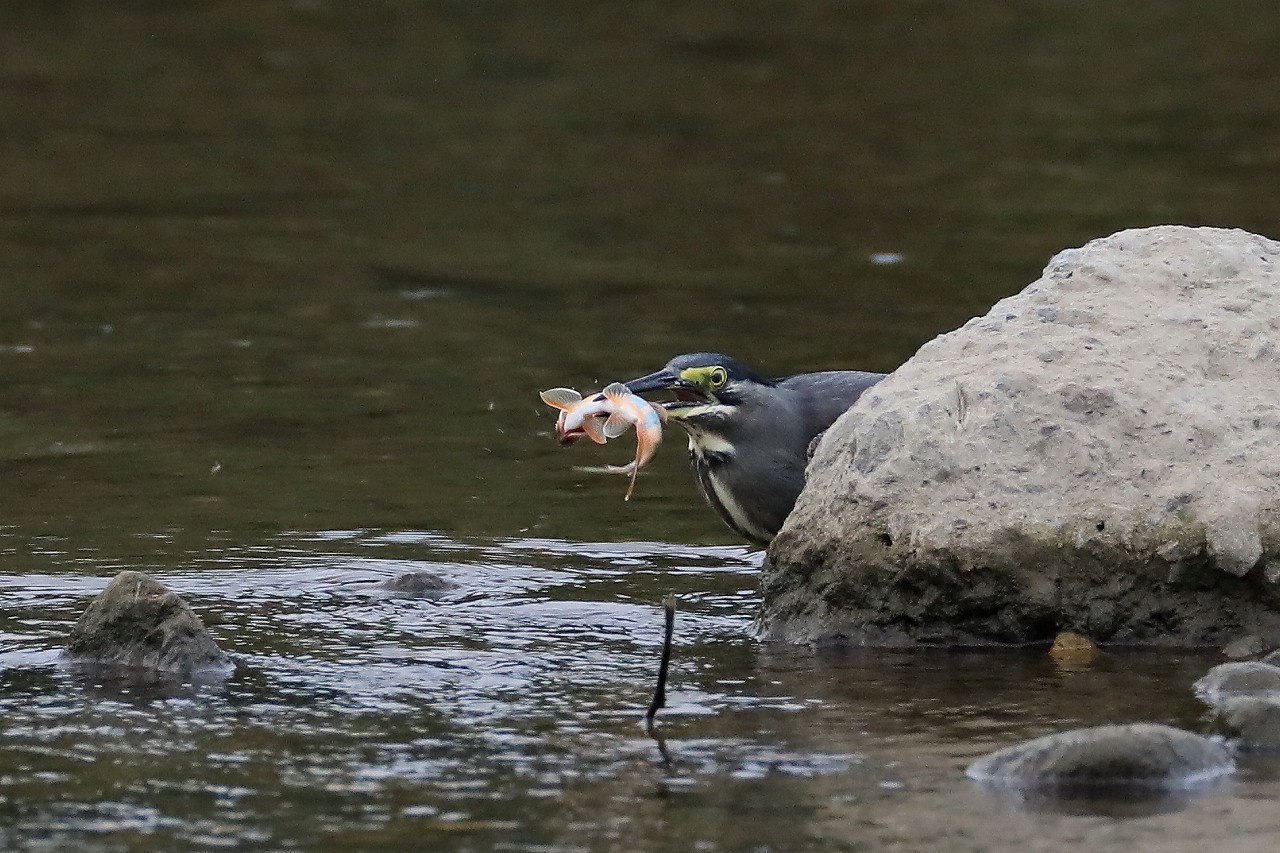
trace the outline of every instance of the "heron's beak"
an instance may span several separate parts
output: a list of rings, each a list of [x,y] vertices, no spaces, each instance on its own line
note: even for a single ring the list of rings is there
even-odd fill
[[[626,387],[633,393],[639,394],[652,391],[665,390],[674,390],[684,386],[688,386],[692,384],[683,379],[672,371],[664,369],[648,375],[625,382]]]
[[[681,419],[685,413],[683,410],[702,406],[709,402],[708,396],[697,383],[684,378],[670,370],[664,369],[646,376],[631,380],[625,384],[630,391],[637,394],[654,391],[669,391],[674,392],[676,399],[659,402],[670,418]]]

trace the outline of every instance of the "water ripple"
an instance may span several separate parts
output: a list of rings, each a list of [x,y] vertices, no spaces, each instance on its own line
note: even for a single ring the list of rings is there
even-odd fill
[[[45,540],[37,550],[48,570],[0,577],[0,709],[8,751],[31,769],[6,776],[17,799],[42,805],[24,825],[31,833],[173,837],[209,847],[236,847],[266,836],[263,799],[283,798],[285,811],[300,808],[295,798],[336,797],[337,811],[319,824],[337,832],[384,823],[405,812],[463,823],[484,804],[522,796],[554,800],[581,779],[607,779],[658,759],[653,741],[633,735],[652,688],[662,630],[659,594],[670,590],[681,596],[670,702],[662,717],[671,725],[748,707],[786,714],[805,704],[753,693],[750,678],[702,685],[698,661],[709,643],[745,651],[760,555],[743,549],[650,543],[575,543],[543,538],[466,543],[429,531],[343,531],[298,532],[250,546],[213,546],[191,554],[183,567],[150,570],[185,597],[238,664],[226,682],[183,685],[67,670],[58,663],[59,646],[81,609],[119,567],[113,560]],[[677,750],[680,779],[722,774],[751,779],[765,773],[839,772],[845,759],[783,750],[749,737],[695,741]],[[452,584],[433,598],[388,597],[382,584],[410,572],[431,572]],[[204,809],[173,811],[154,805],[182,796],[206,801]],[[196,781],[180,771],[174,760],[188,752],[202,757]],[[407,785],[421,801],[400,807],[392,802]]]

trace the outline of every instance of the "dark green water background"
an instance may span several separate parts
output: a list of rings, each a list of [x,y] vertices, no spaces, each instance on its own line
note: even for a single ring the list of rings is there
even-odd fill
[[[1055,251],[1127,227],[1171,222],[1233,226],[1280,236],[1280,8],[1269,2],[683,2],[679,3],[0,1],[0,800],[0,849],[460,850],[1273,849],[1280,839],[1274,768],[1255,767],[1226,789],[1158,809],[1050,809],[1007,803],[967,784],[960,771],[982,750],[1070,724],[1143,719],[1202,725],[1188,686],[1214,654],[1124,654],[1084,671],[1058,670],[1038,652],[855,654],[763,647],[749,640],[758,556],[739,545],[693,492],[676,432],[624,504],[622,480],[576,473],[572,465],[626,461],[628,446],[556,448],[536,390],[561,383],[585,388],[651,371],[681,350],[723,349],[774,373],[837,367],[890,371],[920,346],[1031,282]],[[228,683],[170,691],[78,678],[55,664],[59,642],[90,596],[122,567],[149,570],[188,595],[241,666]],[[670,766],[637,726],[656,664],[661,594],[682,594],[667,732]],[[424,567],[458,582],[440,603],[382,598],[377,582]]]

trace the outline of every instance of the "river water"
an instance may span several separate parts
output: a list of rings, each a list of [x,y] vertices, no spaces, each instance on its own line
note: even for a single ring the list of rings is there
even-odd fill
[[[1055,251],[1125,227],[1166,222],[1229,225],[1280,235],[1280,14],[1267,3],[940,2],[595,4],[568,2],[113,2],[13,0],[0,5],[0,742],[0,848],[23,850],[1272,850],[1280,837],[1276,764],[1251,758],[1235,781],[1184,801],[1014,802],[968,783],[963,766],[992,747],[1073,725],[1150,719],[1203,729],[1190,683],[1221,657],[1214,651],[1115,651],[1088,668],[1061,669],[1039,649],[892,653],[771,647],[751,640],[760,553],[738,543],[694,493],[676,433],[624,503],[625,481],[573,469],[627,458],[625,446],[557,448],[537,389],[563,384],[586,388],[652,371],[679,351],[722,349],[772,373],[838,367],[890,371],[926,342],[1030,283]],[[227,681],[172,685],[73,672],[58,664],[58,648],[87,601],[120,569],[147,570],[186,596],[239,666]],[[654,685],[666,593],[680,597],[668,707],[658,715],[663,750],[639,723]],[[454,585],[436,600],[387,597],[378,584],[410,571],[435,571]]]

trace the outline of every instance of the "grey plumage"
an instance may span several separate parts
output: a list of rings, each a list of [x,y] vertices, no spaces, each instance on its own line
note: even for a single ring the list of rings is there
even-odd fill
[[[664,369],[626,384],[635,392],[669,389],[685,399],[666,403],[669,419],[685,428],[690,437],[690,457],[698,484],[710,505],[731,528],[751,541],[767,544],[782,525],[802,489],[811,443],[857,400],[865,390],[885,377],[881,374],[858,371],[830,371],[795,375],[767,381],[738,361],[716,353],[700,353],[675,357]]]
[[[886,374],[857,371],[825,371],[795,375],[776,380],[777,388],[795,392],[801,405],[805,411],[805,430],[815,430],[814,435],[824,431],[860,397],[864,391],[884,378]]]

